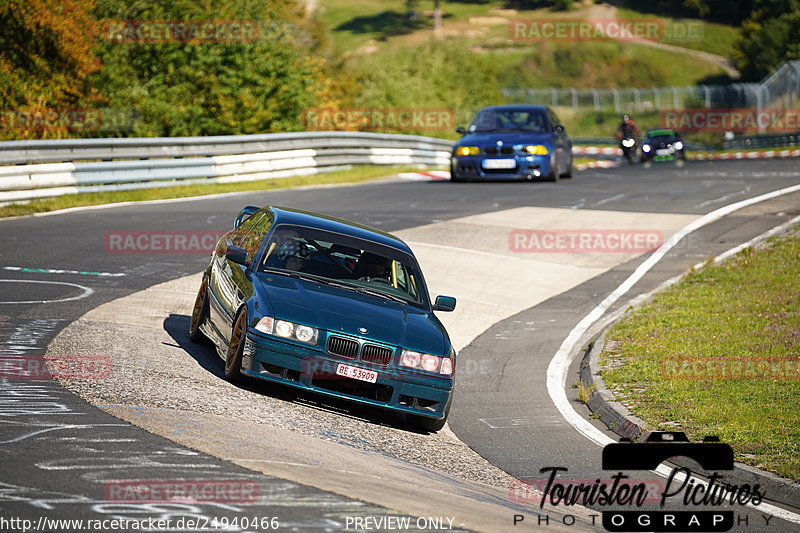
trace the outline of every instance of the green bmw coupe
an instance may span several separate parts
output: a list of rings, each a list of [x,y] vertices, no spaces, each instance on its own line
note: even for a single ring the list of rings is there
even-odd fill
[[[332,217],[287,208],[247,206],[236,218],[234,228],[220,238],[205,271],[192,313],[189,332],[193,342],[212,342],[225,362],[225,376],[233,382],[249,376],[406,414],[412,425],[429,432],[443,428],[450,407],[454,381],[456,355],[448,335],[433,311],[454,311],[456,298],[439,295],[432,304],[420,268],[410,248],[401,239],[379,230]]]

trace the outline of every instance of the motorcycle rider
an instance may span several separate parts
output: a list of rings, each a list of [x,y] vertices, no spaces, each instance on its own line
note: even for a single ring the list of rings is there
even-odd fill
[[[615,133],[615,137],[623,151],[623,154],[630,164],[635,162],[636,150],[640,133],[639,129],[635,122],[632,120],[628,114],[624,114],[620,123]],[[633,139],[634,142],[632,146],[625,146],[624,144],[625,139]]]
[[[640,135],[640,131],[638,127],[628,114],[623,114],[622,120],[617,129],[615,135],[616,141],[621,142],[625,138],[631,138],[638,139]]]

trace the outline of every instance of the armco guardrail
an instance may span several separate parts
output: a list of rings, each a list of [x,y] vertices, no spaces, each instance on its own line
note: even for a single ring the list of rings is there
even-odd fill
[[[87,139],[12,141],[0,142],[0,201],[6,203],[74,193],[161,187],[182,184],[248,181],[317,173],[363,164],[448,166],[452,141],[430,137],[354,132],[299,132],[295,133],[205,137]]]
[[[780,147],[789,147],[800,146],[800,132],[792,133],[768,134],[735,137],[732,139],[723,141],[723,149],[754,149]]]

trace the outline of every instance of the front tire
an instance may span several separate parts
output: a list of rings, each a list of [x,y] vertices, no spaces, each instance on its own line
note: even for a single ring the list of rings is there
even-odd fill
[[[244,377],[241,373],[242,365],[242,356],[247,334],[247,313],[244,309],[237,315],[233,326],[229,345],[226,352],[224,373],[227,380],[233,383],[240,383],[244,381]]]
[[[555,156],[551,162],[551,171],[548,177],[549,181],[555,182],[559,182],[560,176],[558,166],[558,158]]]

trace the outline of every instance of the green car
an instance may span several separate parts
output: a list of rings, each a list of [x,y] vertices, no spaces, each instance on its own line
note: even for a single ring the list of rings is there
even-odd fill
[[[669,129],[652,129],[647,131],[642,144],[642,152],[641,159],[642,163],[650,161],[670,161],[677,160],[682,161],[686,159],[684,142],[676,131]]]
[[[372,228],[328,216],[286,208],[248,206],[237,216],[234,229],[221,237],[205,270],[191,316],[189,333],[193,342],[212,342],[225,362],[225,377],[236,382],[246,376],[403,413],[414,426],[429,432],[443,428],[450,408],[455,374],[455,351],[446,330],[433,311],[454,311],[456,298],[439,295],[432,304],[421,270],[410,248],[396,236]]]

